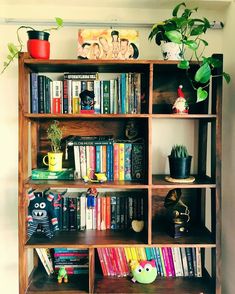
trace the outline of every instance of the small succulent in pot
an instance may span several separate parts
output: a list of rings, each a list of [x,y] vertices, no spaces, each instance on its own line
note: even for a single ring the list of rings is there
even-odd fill
[[[171,150],[171,154],[168,157],[169,160],[170,174],[171,177],[177,179],[184,179],[189,177],[190,175],[191,164],[192,156],[188,154],[188,152],[186,146],[182,145],[174,145]]]

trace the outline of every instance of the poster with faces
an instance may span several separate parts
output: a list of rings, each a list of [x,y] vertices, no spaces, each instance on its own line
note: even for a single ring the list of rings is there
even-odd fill
[[[139,56],[139,35],[138,31],[134,30],[114,30],[108,29],[104,30],[100,29],[80,29],[78,32],[78,50],[77,55],[78,59],[123,59],[121,60],[130,59],[137,59]]]

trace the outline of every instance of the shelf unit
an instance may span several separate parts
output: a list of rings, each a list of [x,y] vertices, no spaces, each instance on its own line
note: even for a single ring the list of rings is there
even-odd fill
[[[145,60],[102,60],[98,61],[88,60],[38,60],[29,58],[24,52],[19,58],[19,212],[19,285],[20,293],[104,293],[108,292],[119,293],[167,293],[185,293],[221,293],[221,118],[222,90],[222,78],[213,79],[209,105],[207,100],[191,107],[189,115],[182,116],[162,112],[165,108],[162,102],[172,103],[176,97],[176,89],[180,83],[185,82],[185,97],[195,95],[186,80],[183,71],[177,68],[177,63],[173,61]],[[31,180],[29,171],[39,165],[41,152],[45,151],[45,131],[49,122],[56,118],[64,128],[65,136],[70,134],[85,135],[89,129],[89,135],[104,135],[109,134],[111,128],[115,136],[123,135],[125,123],[131,118],[137,120],[140,133],[145,138],[147,165],[145,179],[141,182],[135,181],[116,181],[99,184],[86,184],[81,181],[35,181]],[[90,185],[102,190],[103,188],[133,191],[137,190],[143,192],[145,197],[145,209],[146,215],[144,232],[139,234],[122,231],[96,231],[62,232],[52,239],[34,236],[27,240],[27,226],[26,221],[28,200],[26,191],[30,188],[62,187],[87,189]],[[43,73],[83,72],[96,71],[103,73],[140,72],[144,77],[142,88],[145,94],[145,103],[140,114],[80,114],[76,115],[68,114],[55,115],[51,114],[29,114],[29,73],[32,71]],[[158,277],[156,281],[150,285],[133,284],[128,278],[113,278],[101,276],[96,248],[101,247],[132,247],[130,246],[143,247],[202,247],[203,278],[164,278]],[[194,139],[198,146],[198,152],[196,180],[193,184],[174,184],[164,181],[164,175],[152,173],[155,156],[152,151],[152,143],[153,121],[166,119],[173,123],[181,119],[186,124],[192,120],[198,122],[198,137]],[[54,247],[89,248],[89,275],[81,281],[74,276],[68,285],[58,285],[55,278],[46,275],[35,257],[33,270],[29,275],[27,266],[28,258],[28,250],[37,247],[56,248]],[[192,212],[192,227],[188,237],[174,239],[168,236],[164,229],[161,218],[164,198],[169,190],[174,188],[182,188],[185,200],[189,205]],[[205,266],[205,250],[211,251],[211,271],[210,276]],[[206,226],[206,214],[211,218],[211,226],[209,230]],[[210,199],[211,211],[205,208],[206,199]],[[206,148],[209,137],[211,146]],[[210,168],[207,163],[208,155]]]

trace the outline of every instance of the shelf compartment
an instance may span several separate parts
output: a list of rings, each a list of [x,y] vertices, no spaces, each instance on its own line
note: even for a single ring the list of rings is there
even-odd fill
[[[165,180],[165,176],[167,175],[153,175],[152,178],[152,187],[155,188],[199,188],[216,188],[216,183],[208,176],[200,176],[194,175],[196,180],[195,181],[195,182],[187,184],[175,183],[171,183]]]
[[[29,286],[26,293],[29,294],[33,294],[38,293],[42,294],[44,293],[46,294],[51,293],[68,294],[89,293],[88,284],[89,286],[89,281],[88,275],[69,275],[69,282],[67,283],[58,284],[57,280],[57,276],[55,275],[48,276],[45,272],[45,270],[40,267],[38,267],[32,272],[30,280]]]
[[[170,236],[167,232],[167,228],[162,224],[158,225],[160,226],[154,226],[152,230],[152,246],[157,247],[195,247],[212,248],[216,247],[215,241],[214,241],[211,233],[207,228],[203,227],[194,227],[190,228],[189,232],[186,236],[178,238],[174,238]]]
[[[146,284],[133,283],[130,279],[126,278],[100,277],[97,277],[95,282],[95,293],[107,293],[107,288],[109,293],[141,293],[176,294],[189,294],[187,293],[196,294],[200,293],[209,294],[214,293],[213,279],[209,278],[165,278],[157,277],[156,281],[151,284]]]
[[[102,188],[106,188],[135,189],[146,189],[149,187],[145,181],[141,182],[137,181],[111,181],[103,183],[85,183],[84,181],[80,180],[70,180],[66,181],[54,180],[32,180],[30,176],[24,183],[25,188],[36,188],[40,186],[41,188],[46,187],[52,187],[50,188],[57,187],[78,188],[82,188],[87,189],[90,187]]]
[[[134,246],[138,245],[144,247],[147,243],[147,235],[144,233],[137,233],[125,230],[106,230],[102,231],[94,230],[87,230],[83,231],[63,232],[58,232],[56,236],[49,240],[46,236],[34,234],[26,243],[26,247],[30,248],[41,247],[53,248],[66,247],[76,248],[80,247],[84,248],[93,247],[120,247],[129,245]]]

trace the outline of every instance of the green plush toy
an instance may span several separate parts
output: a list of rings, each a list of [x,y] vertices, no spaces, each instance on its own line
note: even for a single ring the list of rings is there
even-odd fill
[[[151,283],[155,280],[157,276],[157,272],[156,265],[154,260],[148,261],[141,261],[139,262],[135,260],[133,262],[132,260],[130,264],[131,266],[131,271],[133,276],[132,281],[134,282],[138,281],[137,282],[144,284],[147,284]]]
[[[64,278],[64,283],[67,283],[68,281],[68,277],[67,272],[65,268],[66,267],[60,267],[59,271],[58,272],[58,278],[57,276],[58,283],[62,283],[62,282]]]

